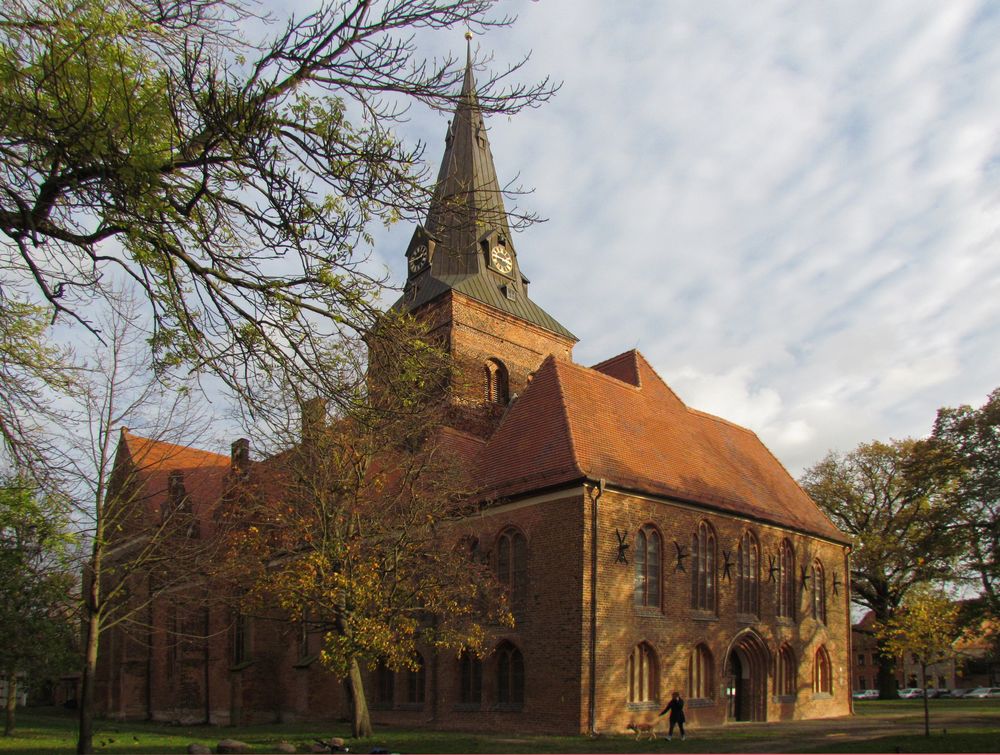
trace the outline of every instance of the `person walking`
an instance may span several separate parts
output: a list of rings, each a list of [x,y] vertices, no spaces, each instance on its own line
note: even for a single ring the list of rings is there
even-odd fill
[[[659,715],[662,716],[669,713],[669,724],[667,740],[671,742],[675,724],[679,729],[682,741],[686,739],[684,724],[686,719],[683,711],[684,705],[684,701],[678,691],[674,691],[670,701]]]

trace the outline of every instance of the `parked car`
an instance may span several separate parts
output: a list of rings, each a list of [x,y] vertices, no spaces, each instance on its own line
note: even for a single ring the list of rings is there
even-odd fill
[[[923,690],[920,688],[903,688],[898,691],[898,694],[901,699],[914,699],[923,697]]]
[[[1000,698],[1000,687],[980,687],[973,690],[965,695],[965,697],[972,698]]]
[[[962,698],[966,696],[972,689],[966,688],[956,688],[951,690],[949,697],[954,698]]]
[[[875,689],[865,689],[863,690],[858,690],[851,694],[855,700],[864,700],[879,699],[879,690]]]
[[[948,697],[950,693],[950,690],[945,688],[939,688],[936,687],[932,688],[927,688],[927,694],[928,698],[937,698]]]

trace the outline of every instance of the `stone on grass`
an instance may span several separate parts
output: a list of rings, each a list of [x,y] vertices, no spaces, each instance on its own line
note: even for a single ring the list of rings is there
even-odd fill
[[[187,749],[187,753],[190,755],[211,755],[212,751],[211,748],[201,744],[195,743],[190,743]]]
[[[250,748],[248,744],[238,740],[230,739],[224,739],[219,742],[215,751],[221,755],[227,754],[232,755],[241,755],[249,752]]]
[[[281,753],[287,753],[289,754],[297,752],[295,745],[289,742],[285,741],[279,741],[275,746],[276,752]]]

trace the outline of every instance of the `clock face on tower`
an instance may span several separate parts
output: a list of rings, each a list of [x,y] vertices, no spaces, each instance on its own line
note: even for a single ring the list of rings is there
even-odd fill
[[[428,258],[428,247],[424,244],[419,244],[413,251],[410,257],[408,265],[410,273],[413,274],[419,271],[427,264]]]
[[[506,275],[510,273],[513,269],[513,259],[510,253],[503,244],[497,244],[492,247],[490,254],[490,262],[493,268]]]

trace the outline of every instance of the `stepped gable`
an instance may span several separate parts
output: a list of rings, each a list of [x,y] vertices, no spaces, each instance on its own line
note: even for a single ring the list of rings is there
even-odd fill
[[[134,470],[136,481],[144,488],[142,501],[151,511],[158,512],[167,500],[169,475],[176,471],[182,472],[185,491],[194,507],[211,507],[221,498],[226,478],[230,468],[230,457],[199,449],[146,438],[133,434],[126,428],[122,428],[115,463],[115,474],[121,476],[130,474],[123,465],[130,464]]]
[[[838,531],[752,431],[685,406],[636,350],[589,368],[549,358],[541,366],[522,397],[518,399],[484,449],[480,469],[488,490],[496,497],[508,497],[579,480],[604,478],[610,483],[637,492],[665,496],[791,528],[845,543],[850,541]]]

